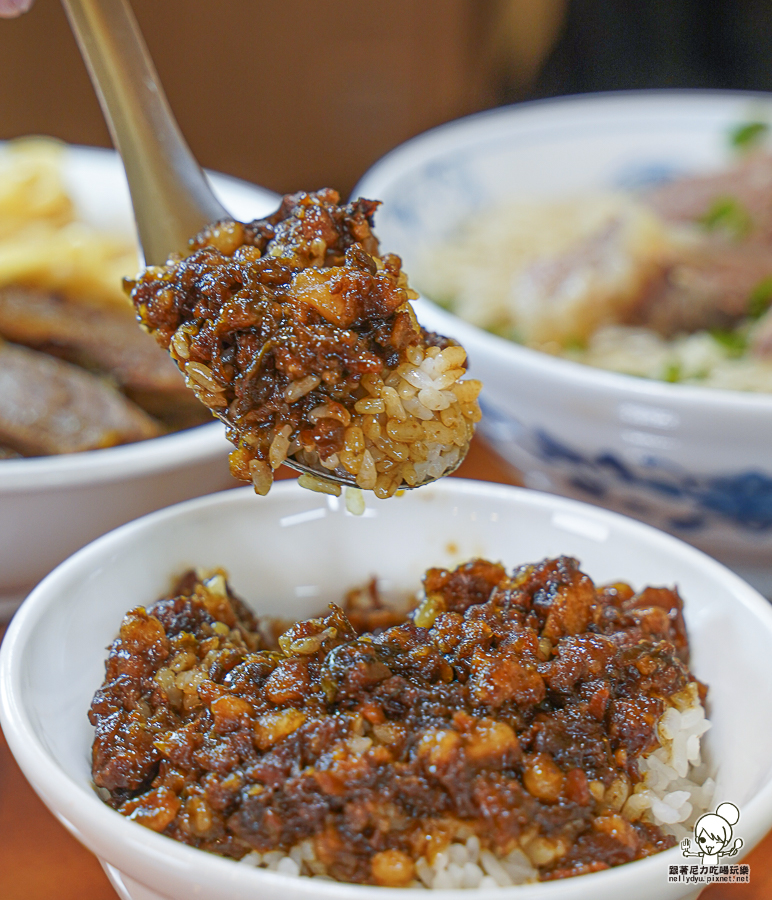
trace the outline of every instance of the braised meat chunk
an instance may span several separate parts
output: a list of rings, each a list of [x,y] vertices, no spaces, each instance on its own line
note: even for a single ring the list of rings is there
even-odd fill
[[[44,354],[0,340],[0,444],[21,456],[41,456],[99,449],[155,437],[163,433],[159,424],[112,387],[75,366]]]
[[[653,754],[671,754],[677,742],[672,717],[702,723],[705,690],[690,673],[680,595],[669,587],[636,591],[624,583],[598,588],[570,557],[520,567],[510,574],[499,564],[474,559],[454,570],[429,569],[419,603],[399,621],[383,616],[376,596],[373,616],[342,608],[332,605],[327,614],[280,629],[254,617],[235,596],[221,573],[185,575],[166,599],[127,614],[106,665],[106,677],[92,704],[94,780],[108,804],[140,824],[201,849],[266,866],[291,854],[297,872],[369,884],[447,886],[436,872],[449,848],[460,847],[489,871],[518,863],[526,880],[563,878],[630,862],[674,845],[676,839],[652,813],[653,783],[646,775]],[[667,733],[657,724],[669,714]]]
[[[68,361],[90,373],[110,380],[131,400],[170,429],[188,428],[210,420],[208,412],[187,389],[175,365],[148,335],[138,330],[131,306],[98,306],[70,301],[59,295],[27,287],[12,286],[0,289],[0,337]]]
[[[289,457],[320,471],[351,477],[361,487],[386,498],[401,488],[436,479],[456,466],[465,453],[480,413],[476,400],[481,384],[464,379],[466,354],[455,342],[422,331],[408,302],[417,295],[410,290],[398,256],[380,254],[371,226],[377,203],[360,199],[343,206],[334,190],[287,195],[274,215],[248,224],[226,221],[209,227],[191,241],[191,255],[148,270],[132,285],[132,297],[141,321],[170,352],[199,399],[226,422],[229,439],[237,446],[231,455],[231,472],[264,494],[270,489],[274,470]]]
[[[24,138],[4,143],[0,157],[0,460],[90,451],[143,440],[211,421],[210,414],[187,388],[179,370],[154,340],[137,327],[135,312],[122,287],[122,277],[137,270],[137,253],[134,244],[105,224],[103,213],[110,213],[109,197],[101,198],[102,182],[96,187],[78,174],[71,186],[72,162],[81,158],[80,150],[72,153],[57,141],[44,138]],[[71,187],[88,188],[79,202]],[[89,220],[97,212],[98,225]],[[84,220],[78,213],[90,211]]]

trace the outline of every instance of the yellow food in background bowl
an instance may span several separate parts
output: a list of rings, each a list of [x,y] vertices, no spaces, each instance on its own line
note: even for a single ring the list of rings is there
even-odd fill
[[[133,311],[121,288],[122,276],[136,274],[137,262],[131,208],[123,167],[114,151],[72,146],[37,138],[0,144],[0,307],[7,311],[6,324],[23,322],[30,343],[49,342],[50,319],[44,314],[30,325],[31,307],[72,314],[66,333],[78,333],[73,348],[109,362],[123,345],[122,337],[107,348],[90,325],[93,319],[121,320],[129,327],[120,333],[145,342],[168,364],[184,395],[189,393],[174,365],[134,321]],[[227,468],[228,445],[221,424],[207,420],[207,424],[135,443],[57,455],[6,458],[0,449],[0,620],[9,615],[37,581],[74,550],[113,527],[168,504],[234,485]],[[226,176],[211,175],[213,187],[228,208],[247,221],[265,214],[276,206],[275,194]],[[68,361],[18,343],[0,331],[0,352],[27,361],[33,354],[45,360],[46,370],[36,381],[41,388],[54,386],[46,374],[52,368],[70,367],[118,400],[132,403],[115,389],[117,375],[94,375]],[[17,406],[16,425],[26,427],[30,404]],[[0,406],[11,397],[6,380],[0,386]],[[56,415],[57,398],[48,394],[48,409]],[[0,363],[0,380],[8,378],[9,368]],[[133,369],[141,377],[149,368],[142,363]],[[135,405],[135,410],[152,423],[156,420]],[[139,386],[134,397],[144,400]],[[66,416],[59,416],[61,426],[66,426]]]
[[[128,301],[122,289],[122,279],[137,273],[138,256],[135,244],[128,236],[109,233],[78,219],[76,206],[67,188],[63,166],[66,146],[47,138],[25,138],[8,143],[0,155],[0,286],[23,285],[61,293],[72,301],[104,306],[128,307]]]

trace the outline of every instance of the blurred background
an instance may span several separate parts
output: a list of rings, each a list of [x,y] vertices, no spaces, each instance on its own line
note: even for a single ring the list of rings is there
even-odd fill
[[[588,91],[666,87],[772,89],[772,0],[387,0],[220,0],[133,0],[133,5],[175,113],[198,159],[205,165],[282,192],[332,186],[346,196],[365,170],[387,151],[421,131],[470,112],[527,99]],[[109,146],[109,138],[85,70],[58,0],[39,0],[31,12],[17,20],[0,20],[0,139],[33,133],[51,134],[69,142]]]

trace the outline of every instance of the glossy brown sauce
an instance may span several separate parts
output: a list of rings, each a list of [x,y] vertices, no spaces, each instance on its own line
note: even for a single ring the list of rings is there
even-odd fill
[[[416,360],[432,347],[445,348],[455,342],[422,331],[408,302],[418,295],[410,290],[398,256],[380,253],[371,225],[378,202],[360,199],[342,206],[334,190],[286,196],[275,214],[249,224],[222,222],[207,228],[191,242],[190,256],[172,259],[167,266],[149,268],[132,287],[132,297],[140,319],[177,361],[200,400],[228,421],[228,437],[237,448],[231,455],[231,473],[265,493],[271,485],[272,471],[287,455],[309,454],[342,474],[357,475],[367,441],[374,450],[379,479],[359,479],[381,496],[389,496],[411,477],[402,464],[410,458],[420,462],[428,457],[428,450],[410,454],[404,441],[428,440],[438,435],[465,448],[480,413],[468,384],[452,401],[458,408],[451,417],[428,414],[429,432],[421,421],[405,429],[406,416],[394,390],[391,405],[380,398],[384,380],[401,365],[410,367],[408,348],[421,348]]]
[[[328,615],[289,626],[256,619],[234,595],[220,573],[204,581],[189,572],[166,599],[128,613],[110,650],[105,679],[92,704],[94,781],[112,807],[141,824],[193,846],[239,859],[252,850],[284,850],[307,838],[330,875],[344,881],[398,885],[411,881],[415,859],[432,856],[459,835],[477,834],[483,846],[500,855],[524,846],[544,879],[560,878],[615,866],[666,849],[675,841],[654,825],[626,820],[615,797],[640,779],[636,758],[658,745],[654,727],[669,698],[695,680],[688,671],[688,644],[677,591],[650,587],[636,594],[626,583],[598,588],[572,558],[562,557],[518,568],[510,575],[498,564],[476,559],[452,571],[431,568],[425,575],[423,600],[408,616],[383,608],[371,584],[368,602],[330,608]]]

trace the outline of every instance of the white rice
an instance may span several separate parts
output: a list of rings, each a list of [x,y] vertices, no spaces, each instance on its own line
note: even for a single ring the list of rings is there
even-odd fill
[[[564,356],[586,365],[647,378],[724,389],[772,393],[772,359],[733,347],[705,330],[665,339],[652,329],[619,325],[656,273],[669,264],[673,251],[701,240],[700,229],[667,223],[630,195],[596,193],[557,201],[511,203],[473,215],[459,232],[423,252],[415,267],[414,281],[423,293],[469,322],[552,355]],[[749,345],[772,330],[772,313],[749,326],[745,337]]]
[[[715,785],[701,754],[701,737],[711,727],[698,696],[696,683],[692,683],[672,698],[657,724],[660,747],[638,761],[642,779],[629,793],[629,785],[622,786],[621,793],[617,781],[604,791],[605,802],[621,807],[622,815],[632,821],[648,821],[680,840],[689,835],[696,820],[711,807]],[[502,888],[538,881],[538,864],[544,864],[544,842],[537,834],[529,833],[521,846],[502,858],[482,847],[476,834],[452,842],[431,860],[421,857],[415,861],[416,878],[408,887],[431,889],[449,889]],[[254,851],[242,858],[241,864],[293,876],[332,880],[322,862],[317,859],[311,840],[305,840],[293,846],[287,855],[280,851],[261,853]]]
[[[565,351],[563,355],[591,366],[647,378],[733,390],[764,392],[772,393],[772,361],[750,356],[737,357],[711,333],[703,331],[666,340],[650,329],[618,325],[600,328],[589,340],[586,349]]]
[[[711,727],[699,700],[696,683],[692,684],[671,699],[671,703],[660,718],[657,727],[661,746],[639,762],[642,781],[635,786],[623,809],[623,814],[634,821],[640,818],[654,823],[680,840],[689,836],[697,819],[711,807],[715,783],[701,754],[701,737]]]
[[[465,350],[457,346],[424,348],[410,346],[406,352],[407,360],[382,376],[365,376],[361,381],[368,395],[355,402],[353,415],[346,412],[343,450],[326,460],[320,460],[317,453],[305,451],[278,433],[271,446],[270,465],[274,470],[288,455],[318,471],[326,469],[339,476],[353,476],[359,489],[374,491],[379,498],[389,497],[404,486],[413,487],[438,478],[454,469],[465,455],[480,414],[477,398],[482,384],[474,379],[464,379]],[[299,481],[304,487],[340,495],[340,487],[322,476],[315,478],[305,477]],[[324,404],[312,412],[311,417],[317,420],[332,415],[339,417],[339,409]],[[262,468],[258,474],[262,479],[266,474]]]

